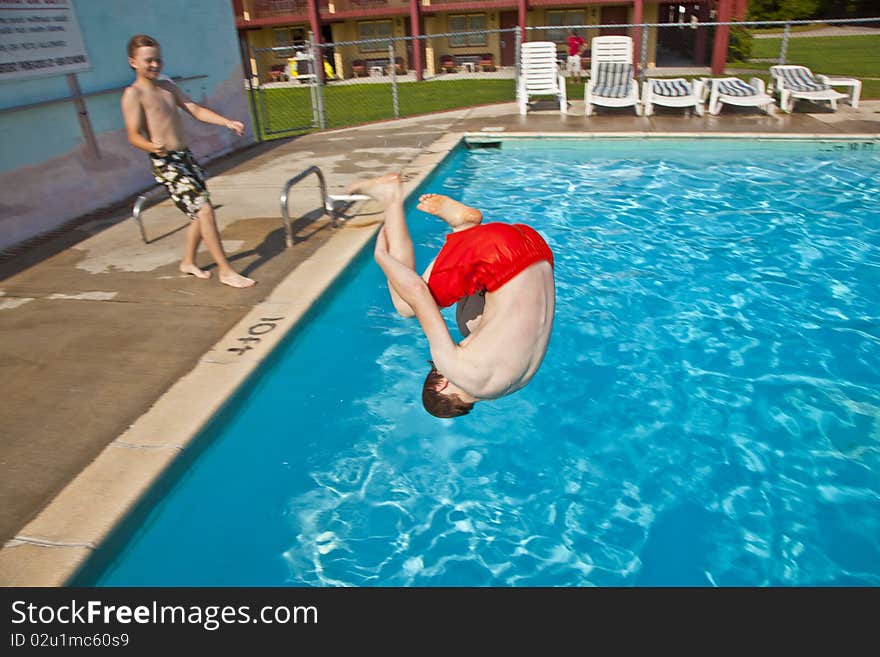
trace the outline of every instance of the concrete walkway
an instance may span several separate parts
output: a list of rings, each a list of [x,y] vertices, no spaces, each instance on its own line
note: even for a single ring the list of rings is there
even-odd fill
[[[8,545],[0,562],[0,584],[28,582],[10,545],[52,546],[51,539],[36,543],[19,533],[69,483],[188,373],[236,324],[270,298],[276,285],[318,253],[335,236],[355,233],[364,244],[375,231],[381,215],[368,208],[340,228],[332,228],[322,214],[316,177],[309,177],[294,189],[290,206],[296,239],[293,248],[285,248],[278,196],[285,181],[311,165],[318,165],[327,177],[330,194],[339,193],[355,179],[396,170],[413,170],[415,184],[427,171],[413,169],[413,163],[434,149],[436,141],[487,128],[509,132],[548,133],[749,133],[880,136],[880,101],[865,101],[858,112],[844,105],[838,112],[768,116],[750,109],[725,108],[720,117],[684,118],[681,111],[660,109],[653,118],[635,117],[631,111],[601,110],[592,118],[583,117],[583,102],[574,102],[567,117],[548,107],[520,117],[513,102],[346,129],[256,146],[208,165],[209,185],[218,213],[223,241],[235,267],[260,282],[255,288],[239,290],[181,275],[176,268],[183,245],[184,218],[167,200],[143,213],[150,243],[144,244],[130,215],[130,203],[80,220],[74,226],[0,258],[0,396],[3,400],[0,449],[0,537]],[[88,514],[88,502],[79,512]],[[186,415],[185,404],[176,410]]]

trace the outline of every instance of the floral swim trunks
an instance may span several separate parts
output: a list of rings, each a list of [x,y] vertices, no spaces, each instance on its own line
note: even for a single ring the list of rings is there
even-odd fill
[[[210,199],[208,193],[203,172],[189,149],[185,149],[177,151],[173,151],[164,156],[150,154],[152,172],[156,180],[167,188],[175,205],[192,219],[196,218],[200,209]]]

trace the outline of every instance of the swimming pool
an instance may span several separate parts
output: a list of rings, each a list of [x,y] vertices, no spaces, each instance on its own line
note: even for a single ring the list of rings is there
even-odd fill
[[[437,420],[421,410],[420,391],[429,352],[417,324],[395,316],[379,269],[365,253],[306,324],[296,330],[209,430],[203,451],[110,557],[105,549],[73,583],[104,586],[331,585],[379,586],[879,585],[880,576],[880,301],[880,147],[870,142],[504,140],[499,148],[457,149],[420,190],[445,193],[481,208],[488,220],[524,221],[539,229],[556,252],[557,323],[544,365],[528,387],[455,420]],[[409,206],[420,266],[443,242],[442,224]]]

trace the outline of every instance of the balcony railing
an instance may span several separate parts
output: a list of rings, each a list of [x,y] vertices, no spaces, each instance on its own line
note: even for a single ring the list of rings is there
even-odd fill
[[[244,9],[245,14],[249,20],[254,20],[268,18],[275,18],[284,16],[303,15],[308,13],[308,4],[307,0],[253,0],[249,6],[245,2]],[[329,8],[330,0],[319,0],[318,4],[319,10],[323,13],[329,13]],[[241,20],[245,16],[239,16]]]

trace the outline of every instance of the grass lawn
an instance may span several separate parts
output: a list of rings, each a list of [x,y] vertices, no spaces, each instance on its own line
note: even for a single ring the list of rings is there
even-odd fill
[[[498,102],[511,102],[516,98],[513,79],[473,79],[446,81],[406,82],[398,85],[398,109],[401,117]],[[331,85],[324,86],[324,104],[327,129],[352,126],[378,120],[394,118],[391,83],[369,83],[354,85]],[[260,125],[263,138],[274,138],[288,136],[312,129],[313,120],[309,87],[269,88],[255,92],[258,107],[264,105],[266,109],[260,111]]]
[[[785,63],[803,65],[812,69],[814,73],[862,78],[880,78],[880,35],[856,35],[844,37],[801,37],[789,39]],[[781,39],[753,39],[751,58],[756,59],[778,59],[781,46]],[[728,67],[758,68],[766,70],[772,63],[728,63]]]

